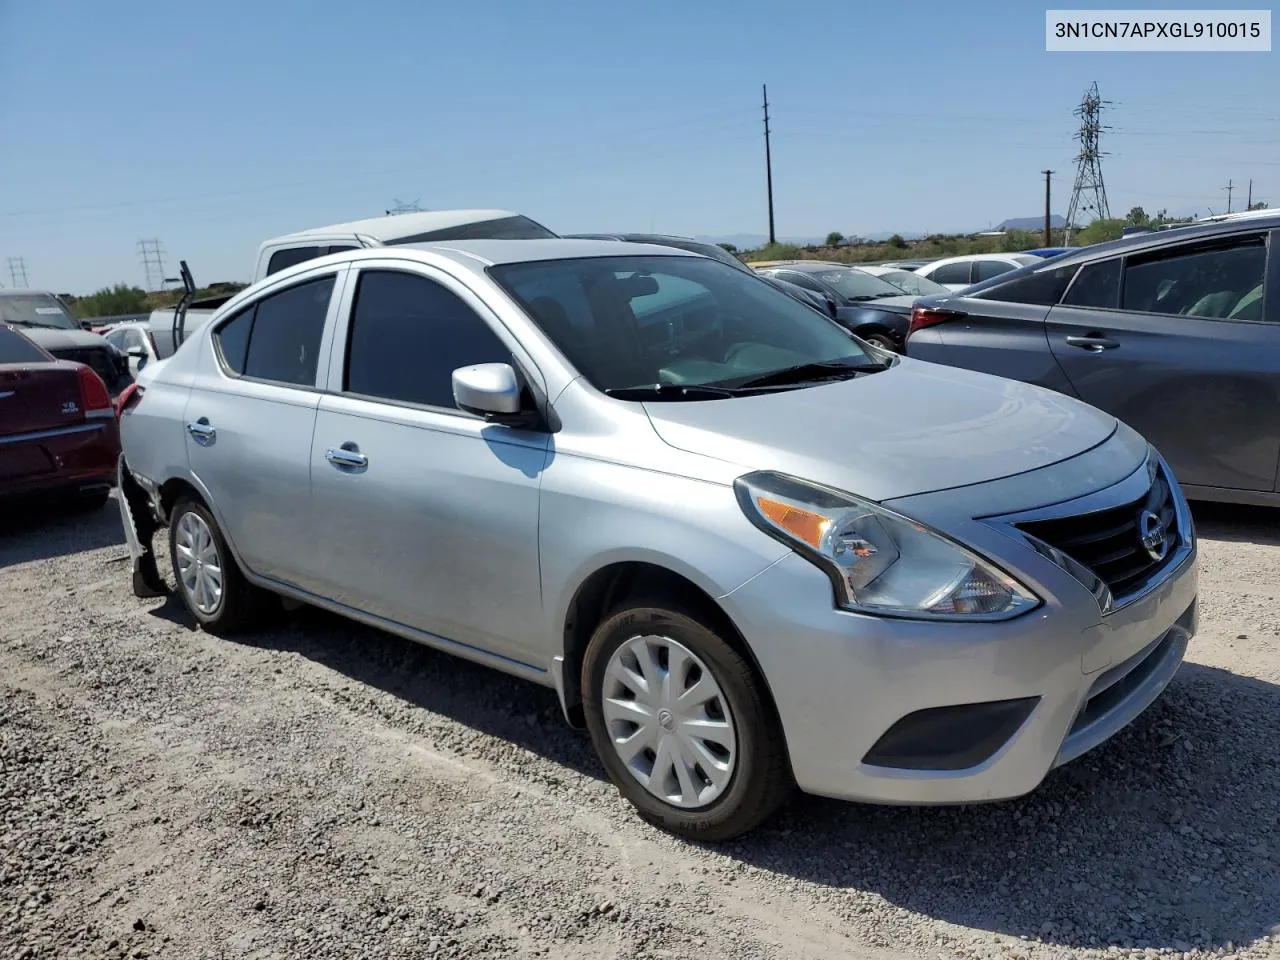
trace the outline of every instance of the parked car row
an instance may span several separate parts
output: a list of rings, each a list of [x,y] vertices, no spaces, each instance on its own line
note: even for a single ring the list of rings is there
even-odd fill
[[[587,728],[607,774],[643,818],[683,837],[722,841],[763,822],[794,789],[842,799],[892,803],[967,803],[1019,796],[1135,719],[1168,685],[1197,626],[1197,546],[1185,496],[1166,459],[1128,424],[1061,391],[914,358],[916,345],[946,347],[974,300],[944,293],[923,299],[845,264],[771,265],[767,278],[667,240],[463,239],[339,250],[272,272],[213,311],[169,357],[145,364],[120,403],[120,505],[140,596],[160,589],[151,539],[164,530],[178,594],[194,619],[212,634],[247,629],[280,597],[321,607],[553,688],[569,724]],[[849,333],[849,312],[905,299],[911,324],[906,356]],[[1135,279],[1140,295],[1184,301],[1181,276]],[[1062,261],[1010,273],[1039,285]],[[1020,304],[988,310],[1018,327]]]
[[[913,357],[1041,385],[1085,401],[1136,428],[1160,450],[1189,494],[1197,499],[1280,505],[1280,300],[1274,288],[1280,273],[1280,215],[1273,211],[1134,235],[1043,260],[956,293],[921,299],[912,318],[906,353]]]

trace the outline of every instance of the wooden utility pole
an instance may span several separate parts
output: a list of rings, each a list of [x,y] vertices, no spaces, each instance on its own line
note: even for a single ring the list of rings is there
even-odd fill
[[[1248,188],[1246,210],[1252,209],[1252,179],[1250,179],[1248,183]]]
[[[1229,180],[1228,185],[1224,188],[1227,194],[1227,212],[1229,215],[1232,211],[1232,203],[1233,181]]]
[[[774,245],[776,241],[773,197],[771,159],[769,119],[767,93],[767,85],[763,85],[764,131],[766,154],[766,173],[768,206],[769,244]]]
[[[1044,246],[1048,247],[1052,246],[1051,232],[1051,182],[1052,170],[1047,169],[1042,171],[1045,178],[1045,197],[1044,220],[1043,231],[1044,229]]]

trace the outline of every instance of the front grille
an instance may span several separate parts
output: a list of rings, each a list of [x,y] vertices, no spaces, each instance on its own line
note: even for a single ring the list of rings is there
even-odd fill
[[[111,353],[106,348],[92,347],[72,348],[52,350],[53,354],[60,359],[81,363],[89,367],[102,378],[111,393],[115,393],[128,384],[123,382],[122,372]]]
[[[1090,570],[1107,585],[1116,600],[1121,600],[1172,561],[1181,535],[1171,488],[1162,470],[1157,472],[1152,484],[1145,495],[1123,505],[1082,515],[1021,523],[1019,529],[1057,549]],[[1163,555],[1144,544],[1144,535],[1156,542],[1162,535],[1165,548]]]

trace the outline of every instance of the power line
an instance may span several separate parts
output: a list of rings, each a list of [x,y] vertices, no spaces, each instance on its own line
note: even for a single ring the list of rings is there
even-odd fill
[[[764,129],[767,192],[768,204],[769,245],[776,244],[773,195],[770,136],[767,90],[767,85],[762,85],[763,97]]]
[[[12,286],[16,288],[26,288],[28,285],[28,280],[24,258],[19,256],[17,257],[9,257],[7,263]]]
[[[1080,118],[1080,126],[1074,138],[1081,144],[1077,158],[1077,173],[1067,213],[1064,244],[1069,245],[1071,233],[1075,225],[1077,216],[1092,211],[1097,219],[1110,219],[1109,211],[1100,159],[1105,155],[1100,148],[1101,132],[1111,129],[1100,122],[1102,110],[1111,103],[1101,100],[1096,80],[1086,92],[1080,104],[1072,114]]]
[[[142,264],[146,280],[146,288],[149,292],[161,289],[165,279],[164,256],[160,239],[139,239],[137,246],[140,260]]]

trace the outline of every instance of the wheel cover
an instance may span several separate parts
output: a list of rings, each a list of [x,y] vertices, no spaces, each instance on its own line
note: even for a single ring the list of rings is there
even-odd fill
[[[174,530],[175,558],[180,582],[188,599],[201,614],[211,616],[219,609],[223,596],[223,577],[222,562],[210,527],[200,515],[194,512],[186,512],[180,517]]]
[[[737,735],[727,700],[708,666],[690,650],[667,636],[647,635],[630,638],[614,651],[606,667],[602,693],[602,712],[612,746],[630,774],[654,796],[677,808],[698,808],[713,802],[728,788],[736,765]]]

